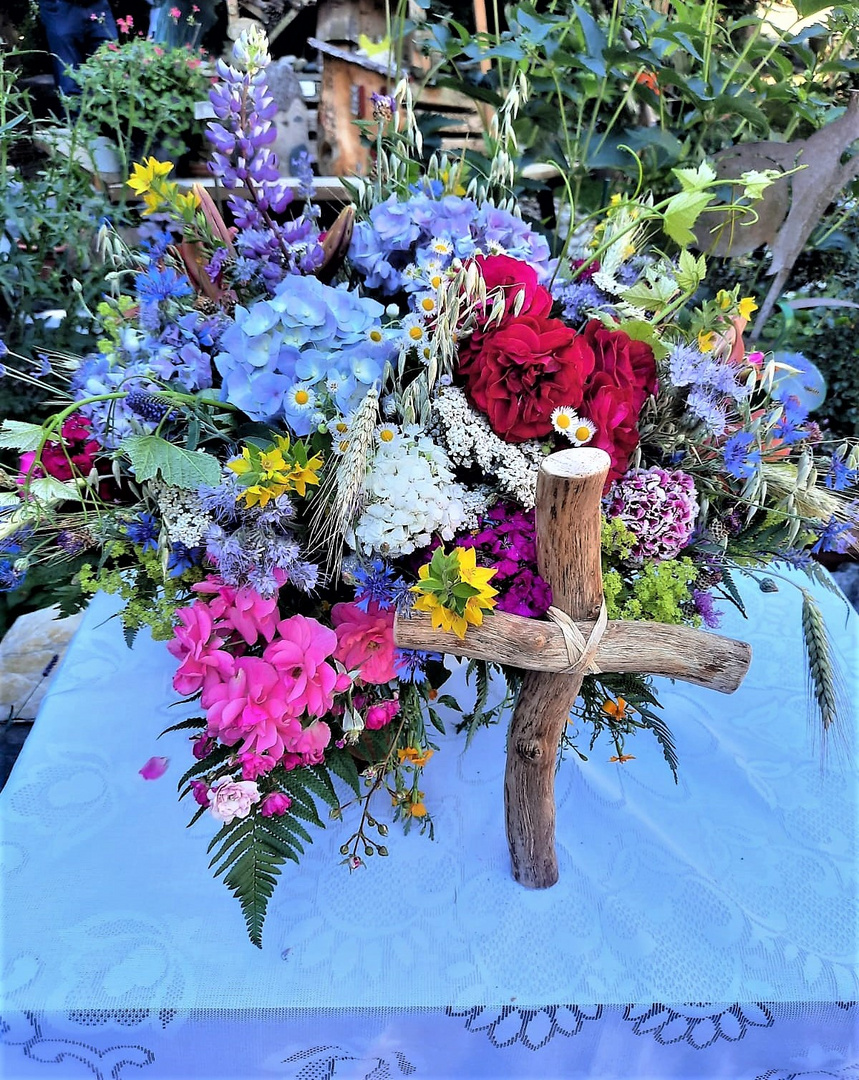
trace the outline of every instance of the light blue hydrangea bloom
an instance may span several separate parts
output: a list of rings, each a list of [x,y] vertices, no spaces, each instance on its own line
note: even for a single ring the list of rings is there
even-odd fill
[[[223,333],[215,363],[223,379],[222,396],[257,421],[282,419],[297,436],[308,435],[324,416],[348,412],[357,406],[370,388],[380,379],[386,362],[393,357],[397,345],[381,326],[384,306],[347,289],[324,285],[314,277],[292,275],[279,282],[272,297],[235,310],[234,323]]]

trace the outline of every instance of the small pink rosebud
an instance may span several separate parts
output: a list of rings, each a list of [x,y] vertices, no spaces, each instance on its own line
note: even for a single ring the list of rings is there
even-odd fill
[[[263,798],[260,808],[261,815],[265,817],[277,816],[281,816],[287,812],[292,805],[292,801],[290,797],[284,793],[278,792],[272,792]]]
[[[191,780],[190,785],[194,799],[201,806],[209,806],[209,788],[207,784],[201,781],[195,780]]]
[[[163,776],[167,770],[169,763],[169,758],[165,757],[151,757],[139,771],[140,775],[146,780],[155,780]]]

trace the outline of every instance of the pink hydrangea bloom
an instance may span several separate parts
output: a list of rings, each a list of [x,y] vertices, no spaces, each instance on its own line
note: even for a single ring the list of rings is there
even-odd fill
[[[356,603],[339,603],[332,608],[332,621],[337,637],[337,648],[333,656],[350,671],[358,669],[361,680],[369,683],[384,684],[395,678],[403,663],[397,657],[393,633],[394,609],[380,611],[378,603],[371,601],[366,612],[362,611]]]
[[[272,792],[263,798],[260,808],[261,815],[265,817],[277,816],[281,816],[287,812],[292,805],[292,801],[290,797],[284,793],[278,792]]]
[[[633,469],[612,484],[605,498],[606,512],[609,518],[619,518],[636,537],[630,558],[637,562],[647,560],[662,561],[672,559],[686,546],[692,535],[699,508],[693,478],[681,470],[667,471],[657,466],[647,469]]]
[[[315,620],[301,615],[295,615],[277,624],[278,637],[264,651],[264,659],[276,669],[282,682],[292,716],[300,716],[305,710],[312,716],[321,717],[331,710],[335,695],[350,687],[351,681],[344,673],[338,673],[332,664],[325,662],[338,645],[334,631]]]
[[[378,730],[388,725],[399,712],[400,706],[399,700],[394,698],[372,705],[367,711],[365,718],[365,728],[372,730]]]
[[[253,805],[260,801],[261,795],[255,782],[247,781],[234,781],[228,776],[215,781],[208,793],[209,807],[211,814],[219,821],[228,824],[236,818],[247,818]]]
[[[212,599],[208,603],[214,620],[221,626],[227,626],[236,631],[248,645],[255,645],[261,636],[269,643],[275,635],[278,619],[277,600],[276,596],[265,598],[248,585],[237,589],[211,576],[207,581],[193,585],[194,590],[199,593],[212,594]]]
[[[232,673],[234,658],[222,648],[228,632],[215,626],[209,605],[201,601],[195,601],[192,606],[178,610],[179,624],[174,629],[174,637],[167,645],[168,651],[181,662],[173,680],[174,689],[183,696],[196,693],[210,685],[229,678]]]

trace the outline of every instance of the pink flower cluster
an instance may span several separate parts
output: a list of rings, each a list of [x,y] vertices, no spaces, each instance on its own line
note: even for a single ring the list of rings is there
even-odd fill
[[[699,509],[693,478],[681,470],[667,471],[657,466],[647,469],[631,470],[612,484],[605,498],[606,513],[609,518],[620,518],[636,539],[630,558],[635,561],[653,560],[660,561],[672,559],[687,545],[692,533]]]
[[[339,603],[332,608],[332,623],[336,631],[337,647],[334,656],[349,671],[357,670],[359,678],[365,683],[384,684],[395,678],[402,666],[402,661],[398,659],[393,632],[395,609],[380,609],[379,604],[372,600],[365,611],[356,603]]]
[[[328,661],[338,646],[337,634],[317,621],[298,614],[280,621],[275,597],[265,599],[248,586],[237,589],[212,579],[194,587],[197,591],[211,596],[177,612],[180,620],[168,649],[181,662],[174,678],[174,688],[183,695],[201,692],[201,703],[207,714],[207,729],[194,748],[195,756],[205,757],[213,739],[237,748],[244,782],[253,782],[279,764],[287,768],[320,763],[331,736],[330,728],[320,718],[332,710],[336,695],[350,688],[351,678]],[[250,655],[247,648],[263,644],[262,655]],[[311,719],[306,728],[301,721]]]

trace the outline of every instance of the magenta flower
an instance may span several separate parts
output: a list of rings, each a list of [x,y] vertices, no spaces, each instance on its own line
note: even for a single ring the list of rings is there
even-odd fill
[[[146,780],[155,780],[160,778],[167,770],[169,763],[169,758],[165,757],[151,757],[139,771],[139,774]]]
[[[286,699],[284,686],[275,667],[264,659],[257,657],[242,657],[235,661],[235,670],[230,678],[205,690],[202,699],[203,706],[207,711],[207,733],[229,746],[241,743],[241,752],[261,755],[268,750],[276,761],[283,753],[290,735],[300,733],[300,725],[290,704]]]
[[[201,806],[207,807],[209,804],[209,787],[205,782],[191,779],[190,784],[194,800]]]
[[[178,7],[174,6],[169,9],[168,14],[171,19],[178,20],[181,16],[181,11]]]
[[[209,755],[215,746],[215,740],[208,735],[204,733],[193,740],[192,751],[193,755],[196,760],[202,760]]]
[[[635,537],[630,557],[635,562],[669,560],[675,558],[690,541],[699,509],[693,478],[681,470],[667,471],[657,466],[646,469],[632,469],[612,484],[605,498],[605,507],[608,518],[619,518]]]
[[[281,816],[287,812],[292,805],[292,801],[290,797],[284,793],[278,792],[272,792],[263,798],[260,808],[261,815],[265,817],[277,816]]]
[[[243,780],[255,780],[271,771],[277,764],[277,760],[269,755],[258,755],[251,752],[238,754],[237,761],[241,766]]]
[[[229,825],[235,818],[247,818],[253,805],[260,801],[261,795],[255,782],[245,781],[234,781],[227,775],[216,781],[209,790],[208,796],[210,813],[219,821]]]
[[[332,623],[336,631],[337,647],[334,655],[349,671],[358,670],[359,676],[364,682],[382,684],[394,679],[403,664],[397,655],[393,637],[394,609],[380,610],[378,602],[373,601],[368,604],[366,613],[355,603],[339,603],[332,608]]]
[[[233,657],[221,649],[229,632],[215,625],[209,605],[201,601],[195,601],[191,607],[181,609],[177,612],[180,622],[174,629],[174,638],[167,645],[168,651],[182,662],[173,679],[174,689],[184,696],[196,693],[208,685],[230,677],[233,665]]]
[[[300,754],[302,765],[311,765],[323,763],[323,750],[329,745],[331,737],[331,730],[326,722],[315,720],[297,736],[289,748],[291,752]]]
[[[351,684],[351,680],[325,661],[337,648],[337,637],[334,631],[315,620],[301,615],[295,615],[277,624],[278,637],[265,650],[263,658],[277,669],[292,716],[300,716],[305,710],[312,716],[321,717],[330,711],[334,703],[335,694],[345,691]]]
[[[208,602],[213,618],[220,627],[227,626],[236,631],[248,645],[255,645],[261,636],[270,643],[275,634],[278,619],[277,600],[276,596],[265,598],[248,585],[237,589],[211,576],[207,581],[199,583],[193,587],[196,592],[213,594],[213,598]]]
[[[399,700],[394,698],[372,705],[367,711],[365,718],[365,728],[372,730],[378,730],[388,725],[399,712],[400,706]]]

